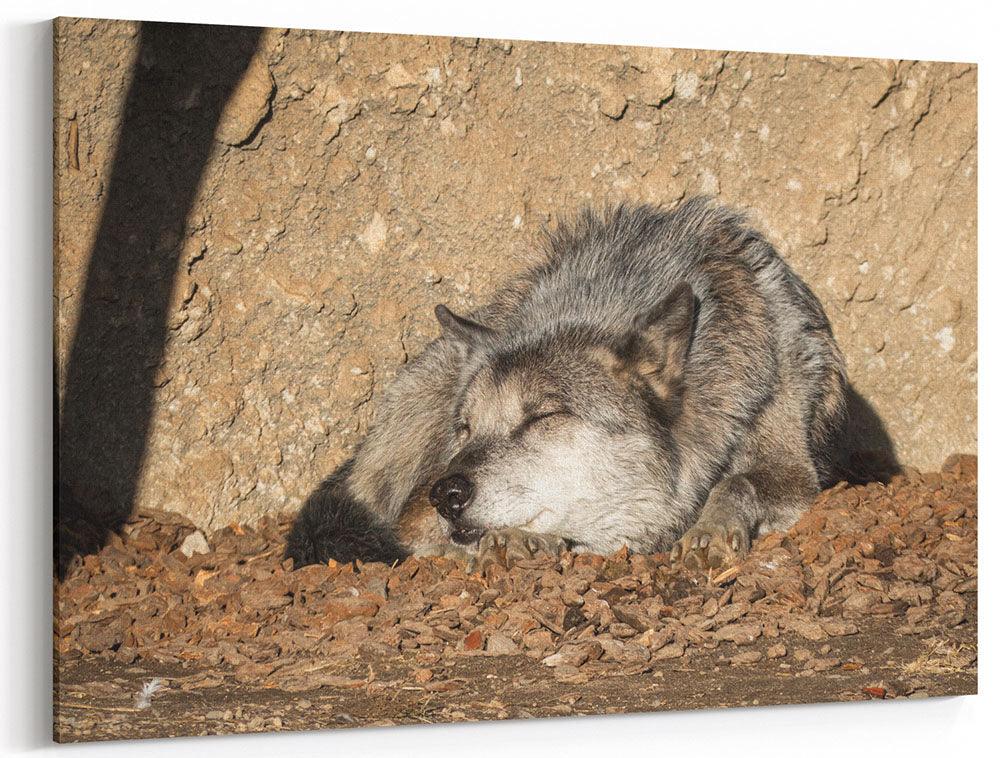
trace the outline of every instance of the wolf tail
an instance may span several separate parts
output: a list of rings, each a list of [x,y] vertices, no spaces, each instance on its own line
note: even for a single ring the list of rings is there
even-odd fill
[[[402,560],[410,554],[399,542],[391,527],[380,520],[348,492],[347,481],[353,461],[348,461],[319,485],[309,497],[298,515],[289,534],[285,554],[286,558],[292,558],[296,568],[313,563],[325,563],[331,559],[341,562],[361,561],[391,563]]]

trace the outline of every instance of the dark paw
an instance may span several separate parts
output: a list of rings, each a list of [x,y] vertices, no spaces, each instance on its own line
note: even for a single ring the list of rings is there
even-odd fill
[[[738,564],[747,554],[749,547],[749,537],[745,528],[740,524],[719,524],[698,522],[673,545],[671,556],[672,562],[681,562],[688,568],[698,570],[718,569],[723,570]]]

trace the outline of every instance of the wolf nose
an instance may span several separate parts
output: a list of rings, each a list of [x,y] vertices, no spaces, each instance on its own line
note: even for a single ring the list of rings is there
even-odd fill
[[[473,484],[465,477],[459,474],[438,480],[432,487],[429,494],[430,499],[440,514],[447,519],[454,520],[458,518],[471,499],[473,492]]]

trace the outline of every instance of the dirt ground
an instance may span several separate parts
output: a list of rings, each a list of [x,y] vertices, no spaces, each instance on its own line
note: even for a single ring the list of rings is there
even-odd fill
[[[299,696],[257,684],[241,684],[227,676],[206,689],[182,689],[205,679],[201,667],[150,663],[130,666],[107,660],[78,661],[63,668],[56,729],[60,741],[204,735],[264,731],[286,731],[361,726],[467,721],[708,708],[973,694],[977,691],[975,661],[965,657],[955,664],[956,652],[976,650],[975,622],[941,635],[900,635],[898,620],[878,620],[859,634],[839,640],[827,653],[844,661],[866,662],[860,667],[843,664],[820,674],[795,661],[765,660],[753,666],[730,666],[724,653],[709,650],[689,660],[652,662],[637,672],[605,664],[591,679],[574,686],[565,685],[526,657],[456,659],[442,665],[438,682],[419,684],[406,656],[388,660],[368,655],[341,669],[348,681],[341,687],[324,687]],[[167,686],[148,709],[136,710],[130,701],[143,685],[156,677]],[[794,650],[811,653],[814,661],[826,645],[801,639]],[[744,649],[765,654],[770,642],[760,640]]]
[[[411,558],[394,568],[378,564],[312,566],[293,571],[281,557],[286,521],[220,530],[207,538],[181,517],[163,513],[138,515],[98,554],[76,559],[64,581],[56,583],[54,730],[57,741],[72,741],[740,706],[972,694],[977,690],[977,464],[974,456],[952,456],[938,474],[909,472],[884,485],[838,486],[824,493],[791,531],[765,536],[741,565],[713,577],[671,565],[665,555],[563,556],[468,574],[452,560]],[[84,523],[65,528],[60,540],[87,539]]]

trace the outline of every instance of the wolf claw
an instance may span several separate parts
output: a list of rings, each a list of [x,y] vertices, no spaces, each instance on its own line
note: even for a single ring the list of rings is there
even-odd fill
[[[516,528],[487,531],[479,541],[475,567],[482,571],[492,564],[497,564],[509,569],[517,561],[534,559],[544,556],[558,557],[568,547],[568,543],[563,539],[554,535],[530,533]]]
[[[740,562],[747,554],[749,547],[749,539],[745,528],[738,524],[697,523],[682,536],[673,546],[671,552],[671,560],[676,563],[682,562],[687,568],[697,570],[720,569],[728,568]]]

